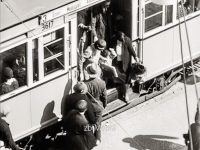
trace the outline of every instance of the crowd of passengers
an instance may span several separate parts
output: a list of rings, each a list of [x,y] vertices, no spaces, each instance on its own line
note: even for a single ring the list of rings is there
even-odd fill
[[[126,91],[130,83],[131,61],[131,57],[135,58],[135,62],[139,62],[138,58],[132,46],[132,43],[129,37],[121,30],[123,25],[123,17],[119,15],[115,19],[116,22],[111,22],[112,14],[110,7],[110,0],[107,0],[100,5],[98,9],[95,9],[91,23],[87,25],[83,18],[79,20],[79,27],[82,32],[79,45],[80,55],[80,80],[74,87],[74,93],[70,94],[66,96],[63,105],[63,110],[62,114],[63,116],[62,123],[63,127],[66,132],[66,148],[69,150],[90,150],[101,143],[101,125],[103,112],[107,105],[107,94],[106,85],[110,80],[124,86],[123,97],[125,102],[127,100]],[[22,79],[24,70],[21,63],[21,68],[13,67],[14,68],[5,67],[3,71],[4,77],[4,81],[1,87],[1,93],[5,94],[19,87],[19,84],[25,84],[20,82],[20,77],[14,78],[14,71],[21,71]],[[0,136],[0,140],[4,142],[5,146],[12,149],[20,149],[13,141],[8,124],[0,117],[0,124],[2,129],[5,128]],[[88,46],[84,45],[88,39],[87,34],[89,31],[93,38],[93,43]],[[7,115],[6,111],[0,113]],[[19,60],[18,64],[22,62],[24,60]]]
[[[88,15],[88,10],[82,11],[78,16],[79,29],[80,37],[79,48],[84,50],[83,58],[80,59],[84,62],[80,67],[82,71],[80,75],[80,80],[87,80],[87,76],[85,70],[90,62],[94,62],[100,66],[101,70],[101,76],[106,83],[107,84],[110,80],[121,83],[126,82],[127,79],[126,74],[131,70],[127,70],[127,67],[130,62],[129,59],[132,55],[137,63],[138,59],[132,47],[131,46],[129,37],[126,36],[123,31],[124,29],[124,16],[116,11],[112,8],[111,1],[107,0],[107,1],[95,7],[92,11],[92,20],[90,15]],[[25,59],[25,55],[22,55],[13,60],[12,64],[4,67],[2,71],[2,76],[0,88],[0,95],[8,93],[26,84],[26,74]],[[182,17],[184,11],[185,15],[189,14],[200,9],[200,0],[185,0],[183,4],[184,7],[182,11],[181,2],[179,2],[178,9],[177,18]],[[94,43],[90,45],[91,41]],[[129,50],[127,52],[124,48]],[[194,2],[194,8],[192,7]]]

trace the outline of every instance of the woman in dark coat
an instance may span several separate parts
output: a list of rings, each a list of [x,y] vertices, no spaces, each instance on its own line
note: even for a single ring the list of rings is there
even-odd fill
[[[63,118],[64,125],[64,129],[65,129],[67,133],[66,140],[66,146],[67,150],[90,150],[94,147],[96,143],[92,128],[92,125],[90,125],[84,115],[85,112],[87,108],[87,103],[85,100],[81,100],[77,102],[76,109],[71,110],[67,115],[67,116]]]

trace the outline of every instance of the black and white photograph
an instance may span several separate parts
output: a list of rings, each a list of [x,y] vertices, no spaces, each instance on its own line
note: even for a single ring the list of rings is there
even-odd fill
[[[200,0],[0,0],[0,150],[200,150],[200,38]]]

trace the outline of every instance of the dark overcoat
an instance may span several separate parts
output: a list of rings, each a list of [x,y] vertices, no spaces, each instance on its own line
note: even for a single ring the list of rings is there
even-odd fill
[[[99,104],[105,108],[107,104],[107,93],[105,81],[101,80],[103,79],[97,78],[92,78],[87,81],[85,81],[85,85],[86,84],[88,88],[88,92],[97,100],[99,101]]]
[[[67,132],[66,141],[66,149],[69,150],[88,150],[92,149],[95,145],[95,138],[90,127],[91,127],[87,120],[76,110],[71,110],[63,120],[65,125],[64,128]]]
[[[76,109],[75,108],[76,103],[80,100],[86,100],[87,102],[87,112],[86,110],[85,115],[87,119],[90,122],[88,123],[95,124],[96,121],[95,116],[95,111],[93,106],[91,102],[86,95],[87,94],[73,93],[71,94],[66,96],[66,97],[63,104],[64,105],[63,108],[63,116],[66,116],[72,109]]]
[[[133,48],[132,43],[130,38],[125,35],[124,36],[124,41],[122,43],[122,67],[124,68],[122,68],[125,73],[126,73],[131,65],[131,56],[133,56],[135,60],[136,56],[136,54]],[[118,38],[114,37],[113,38],[111,42],[111,47],[115,49],[116,51],[117,39]],[[117,59],[113,60],[116,61],[116,60]]]

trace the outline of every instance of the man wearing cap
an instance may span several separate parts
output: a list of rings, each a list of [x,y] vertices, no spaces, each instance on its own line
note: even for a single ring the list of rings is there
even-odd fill
[[[3,71],[3,75],[5,82],[1,85],[0,94],[5,94],[14,90],[18,88],[19,86],[18,82],[13,76],[13,70],[9,67],[5,67]]]
[[[67,131],[66,140],[66,144],[65,146],[67,150],[91,150],[95,145],[95,137],[94,137],[92,128],[90,128],[90,125],[88,121],[85,117],[85,113],[87,109],[88,103],[84,100],[80,100],[75,103],[75,108],[69,111],[69,112],[63,120],[64,124],[63,128]]]
[[[4,147],[9,148],[11,148],[13,150],[19,150],[23,148],[18,147],[15,143],[12,136],[9,126],[9,125],[5,120],[7,116],[9,113],[9,107],[5,105],[3,107],[2,104],[0,104],[0,141],[3,141],[4,145]]]
[[[87,106],[88,107],[86,112],[85,113],[87,119],[91,124],[95,124],[95,116],[94,111],[95,111],[92,105],[90,100],[88,98],[86,94],[87,90],[87,85],[83,82],[78,82],[73,88],[75,93],[73,93],[69,95],[67,95],[62,105],[62,112],[63,118],[68,114],[70,110],[75,109],[75,105],[78,101],[83,100],[84,100],[88,103]]]
[[[87,71],[89,75],[90,79],[87,81],[85,81],[85,85],[86,84],[88,88],[88,92],[91,97],[91,98],[95,99],[102,108],[105,108],[107,104],[107,93],[105,81],[98,77],[98,69],[97,71],[98,65],[96,63],[92,63],[87,69]],[[98,129],[95,133],[95,136],[97,140],[97,146],[100,143],[101,139],[101,131],[99,127]],[[97,123],[98,127],[102,126],[101,125],[102,119],[102,111],[97,114],[99,115],[95,117],[98,118]]]

